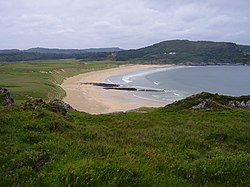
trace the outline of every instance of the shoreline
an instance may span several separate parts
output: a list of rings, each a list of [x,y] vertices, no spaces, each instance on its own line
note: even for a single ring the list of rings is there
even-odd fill
[[[148,69],[157,68],[168,68],[176,66],[174,65],[122,65],[117,68],[107,69],[98,71],[94,71],[78,75],[65,79],[60,86],[66,91],[66,95],[63,99],[63,101],[71,105],[75,109],[81,112],[84,112],[92,114],[102,114],[118,112],[123,112],[143,107],[160,107],[169,104],[156,101],[151,101],[140,98],[134,96],[132,92],[121,90],[106,90],[102,88],[96,86],[85,84],[83,83],[91,82],[102,83],[107,78],[115,75],[124,74],[136,71],[143,71]]]

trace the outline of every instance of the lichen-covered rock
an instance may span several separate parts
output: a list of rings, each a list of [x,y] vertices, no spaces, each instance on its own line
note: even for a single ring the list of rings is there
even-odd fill
[[[246,103],[246,107],[249,108],[250,108],[250,101],[249,99]]]
[[[235,102],[236,101],[231,100],[230,102],[229,100],[228,106],[232,107],[236,107]]]
[[[240,101],[236,101],[235,103],[236,107],[241,107],[241,102]]]
[[[61,100],[52,100],[48,103],[49,109],[50,109],[54,112],[58,113],[62,113],[63,115],[67,115],[68,111],[72,109],[72,107],[68,104]]]
[[[250,108],[250,100],[246,101],[248,100],[243,101],[245,100],[241,101],[243,100],[239,101],[235,101],[231,100],[230,102],[229,100],[228,106],[235,108]]]
[[[244,101],[241,101],[241,107],[244,108],[246,107],[246,105]]]
[[[207,98],[203,100],[197,105],[193,106],[192,105],[192,109],[204,109],[205,108],[207,104],[211,103],[213,100],[212,98]]]
[[[169,108],[173,107],[173,109],[197,109],[216,110],[224,110],[241,109],[245,109],[249,110],[250,108],[250,95],[236,97],[232,96],[227,96],[216,94],[214,94],[203,92],[202,93],[191,96],[186,98],[182,100],[177,101],[165,107],[165,108]]]
[[[40,108],[41,109],[47,109],[52,111],[53,112],[60,113],[64,115],[66,115],[69,110],[73,108],[68,104],[60,100],[52,100],[47,103],[42,99],[38,99],[30,97],[26,102],[21,105],[21,107],[25,110],[36,110]]]
[[[207,102],[205,101],[203,101],[197,105],[192,107],[192,109],[204,109]]]
[[[22,108],[26,110],[26,109],[30,109],[35,110],[38,108],[42,107],[46,105],[45,101],[41,100],[43,99],[38,99],[30,97],[26,102],[21,105]]]
[[[208,98],[204,100],[207,102],[208,102],[208,103],[213,101],[213,99],[212,98]]]
[[[13,98],[11,97],[10,92],[9,90],[4,88],[0,88],[0,105],[9,106],[15,106],[15,103]]]

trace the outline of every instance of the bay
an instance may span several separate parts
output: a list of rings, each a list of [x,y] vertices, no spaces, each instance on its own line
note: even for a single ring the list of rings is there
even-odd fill
[[[165,102],[167,103],[182,99],[191,95],[196,94],[202,92],[207,92],[233,96],[250,95],[250,66],[178,66],[176,67],[166,68],[148,69],[144,71],[136,72],[132,72],[128,74],[118,75],[110,77],[105,81],[123,85],[125,87],[133,87],[138,88],[155,89],[163,91],[161,92],[134,92],[133,95],[140,98],[150,100],[154,100],[160,102]]]

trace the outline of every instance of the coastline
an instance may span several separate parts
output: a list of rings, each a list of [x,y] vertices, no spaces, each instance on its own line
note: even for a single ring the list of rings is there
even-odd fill
[[[128,73],[136,71],[143,71],[147,69],[154,68],[168,68],[176,66],[174,65],[122,65],[117,68],[107,69],[99,71],[94,71],[82,74],[77,75],[66,79],[64,81],[60,86],[64,89],[66,93],[66,97],[62,100],[69,104],[75,109],[79,111],[88,113],[93,114],[101,114],[117,112],[122,112],[135,109],[142,107],[157,107],[164,106],[170,103],[165,103],[154,101],[147,100],[133,96],[133,93],[122,90],[105,90],[99,87],[91,85],[83,84],[89,82],[93,82],[100,83],[105,81],[105,79],[111,76]]]

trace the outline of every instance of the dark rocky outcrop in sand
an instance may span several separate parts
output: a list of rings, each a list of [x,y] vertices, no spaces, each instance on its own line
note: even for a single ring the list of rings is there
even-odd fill
[[[15,103],[13,98],[12,98],[9,90],[4,88],[0,88],[0,105],[9,106],[15,106]]]
[[[91,83],[83,83],[83,84],[96,86],[101,87],[104,89],[111,90],[117,90],[132,91],[138,91],[143,92],[141,91],[148,92],[164,92],[164,90],[154,89],[143,89],[131,87],[125,87],[121,85],[117,84],[103,83],[95,83],[89,82]]]
[[[97,86],[105,88],[116,88],[121,86],[118,84],[103,83],[87,82],[89,83],[82,83],[86,85],[90,85]]]

